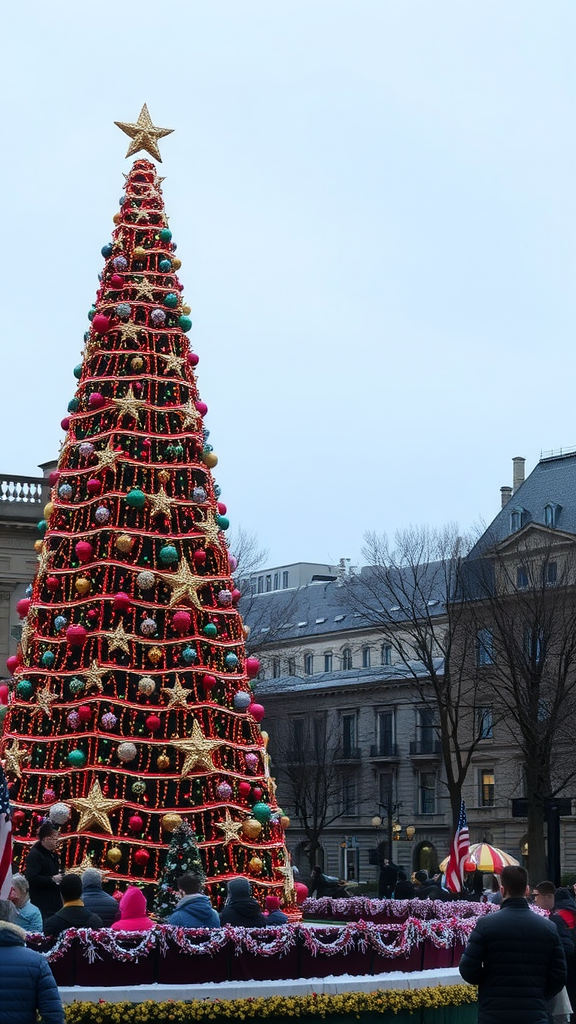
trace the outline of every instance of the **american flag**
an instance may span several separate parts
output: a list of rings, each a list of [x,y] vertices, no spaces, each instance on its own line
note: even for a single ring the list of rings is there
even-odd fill
[[[12,830],[8,789],[5,774],[0,765],[0,899],[8,899],[12,886]]]
[[[464,878],[464,864],[469,856],[469,834],[464,801],[461,801],[460,811],[456,831],[453,838],[449,857],[445,872],[446,886],[451,892],[458,892],[462,889]]]

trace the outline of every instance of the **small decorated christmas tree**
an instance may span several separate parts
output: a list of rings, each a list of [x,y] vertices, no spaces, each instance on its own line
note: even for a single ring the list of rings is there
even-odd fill
[[[192,324],[177,272],[181,268],[164,208],[160,178],[153,163],[139,158],[127,176],[113,235],[103,248],[104,265],[80,364],[73,371],[78,384],[62,423],[65,438],[36,543],[38,568],[30,597],[19,603],[24,626],[17,654],[8,660],[15,682],[0,751],[11,787],[16,850],[22,863],[45,815],[62,827],[65,865],[92,864],[114,870],[119,879],[145,883],[161,877],[175,815],[189,822],[195,834],[212,902],[222,902],[227,878],[241,873],[252,878],[256,895],[281,894],[290,875],[284,833],[260,722],[265,710],[251,698],[251,682],[260,667],[245,651],[245,631],[237,606],[240,595],[233,582],[235,563],[226,546],[227,511],[211,472],[217,463],[205,424],[207,406],[200,397],[195,372],[198,359],[188,339]],[[137,123],[120,125],[133,139],[128,155],[144,148],[158,159],[157,140],[169,130],[154,128],[145,106]]]
[[[192,828],[187,821],[182,821],[173,831],[172,838],[167,854],[162,876],[159,882],[154,907],[155,912],[162,917],[168,916],[173,910],[181,895],[177,886],[178,879],[188,872],[199,876],[204,880],[204,870]]]

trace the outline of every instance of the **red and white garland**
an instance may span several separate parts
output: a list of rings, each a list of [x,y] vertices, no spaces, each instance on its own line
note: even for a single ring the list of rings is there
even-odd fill
[[[392,919],[405,920],[409,917],[444,919],[477,917],[494,912],[499,907],[490,903],[480,903],[468,901],[446,901],[426,899],[399,900],[387,899],[370,899],[363,897],[357,897],[338,899],[325,897],[318,899],[307,898],[301,907],[305,914],[324,917],[328,915],[345,919],[362,920],[379,916],[384,916]]]

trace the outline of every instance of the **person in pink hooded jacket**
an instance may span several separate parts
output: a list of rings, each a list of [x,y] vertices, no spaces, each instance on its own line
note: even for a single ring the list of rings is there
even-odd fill
[[[120,901],[120,918],[112,924],[111,929],[125,931],[143,931],[148,930],[154,926],[154,921],[146,915],[147,910],[145,897],[143,893],[139,888],[133,886],[127,888]]]

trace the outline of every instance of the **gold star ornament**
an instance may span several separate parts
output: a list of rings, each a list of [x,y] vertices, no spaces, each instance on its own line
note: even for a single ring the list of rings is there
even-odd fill
[[[85,685],[86,693],[95,688],[97,692],[103,692],[102,676],[108,675],[108,670],[100,667],[97,660],[94,659],[85,675]]]
[[[98,779],[93,784],[87,797],[68,801],[72,807],[80,812],[80,818],[77,828],[79,832],[85,831],[93,825],[97,825],[104,831],[112,835],[112,829],[108,815],[125,804],[125,800],[109,799],[104,797]]]
[[[22,778],[21,765],[27,763],[30,758],[29,752],[25,749],[20,747],[17,739],[13,737],[11,747],[5,747],[3,755],[5,771],[13,774],[18,778]]]
[[[130,386],[125,396],[121,398],[117,398],[113,399],[113,403],[118,410],[122,418],[128,415],[138,422],[141,408],[147,403],[136,398],[132,386]]]
[[[147,152],[160,163],[162,160],[158,146],[158,140],[172,133],[173,129],[161,128],[154,126],[148,111],[147,105],[144,103],[136,123],[114,122],[120,129],[132,139],[126,155],[127,158],[142,150]]]
[[[36,696],[35,708],[32,712],[31,717],[32,718],[41,713],[45,714],[48,718],[52,718],[52,704],[58,700],[57,695],[52,692],[49,683],[41,689],[37,691]]]
[[[240,833],[242,829],[242,822],[234,822],[231,816],[228,807],[225,813],[225,818],[223,821],[215,822],[216,827],[223,832],[223,840],[225,844],[227,844],[233,841],[238,841],[240,838]]]
[[[185,559],[181,559],[177,571],[173,573],[159,572],[158,574],[162,580],[169,584],[172,589],[172,595],[168,607],[172,607],[185,599],[189,601],[198,610],[202,610],[203,607],[198,596],[198,589],[202,586],[206,584],[206,579],[192,573],[188,564]]]
[[[108,645],[108,652],[110,653],[118,649],[122,650],[125,653],[130,653],[130,640],[135,639],[132,635],[125,632],[123,627],[123,623],[121,621],[114,631],[108,634],[107,633]]]
[[[207,740],[204,736],[197,720],[194,720],[191,736],[186,739],[172,741],[172,746],[183,751],[185,757],[181,772],[181,779],[186,778],[194,767],[199,767],[208,771],[214,771],[215,767],[212,758],[212,750],[221,745],[221,741]]]
[[[165,687],[161,687],[161,693],[168,696],[167,708],[180,706],[187,707],[188,698],[191,693],[190,689],[183,687],[177,676],[176,680],[173,688]]]
[[[147,495],[151,508],[151,513],[153,516],[160,514],[171,515],[171,507],[174,503],[174,499],[168,496],[166,491],[163,485],[161,485],[157,493]]]

